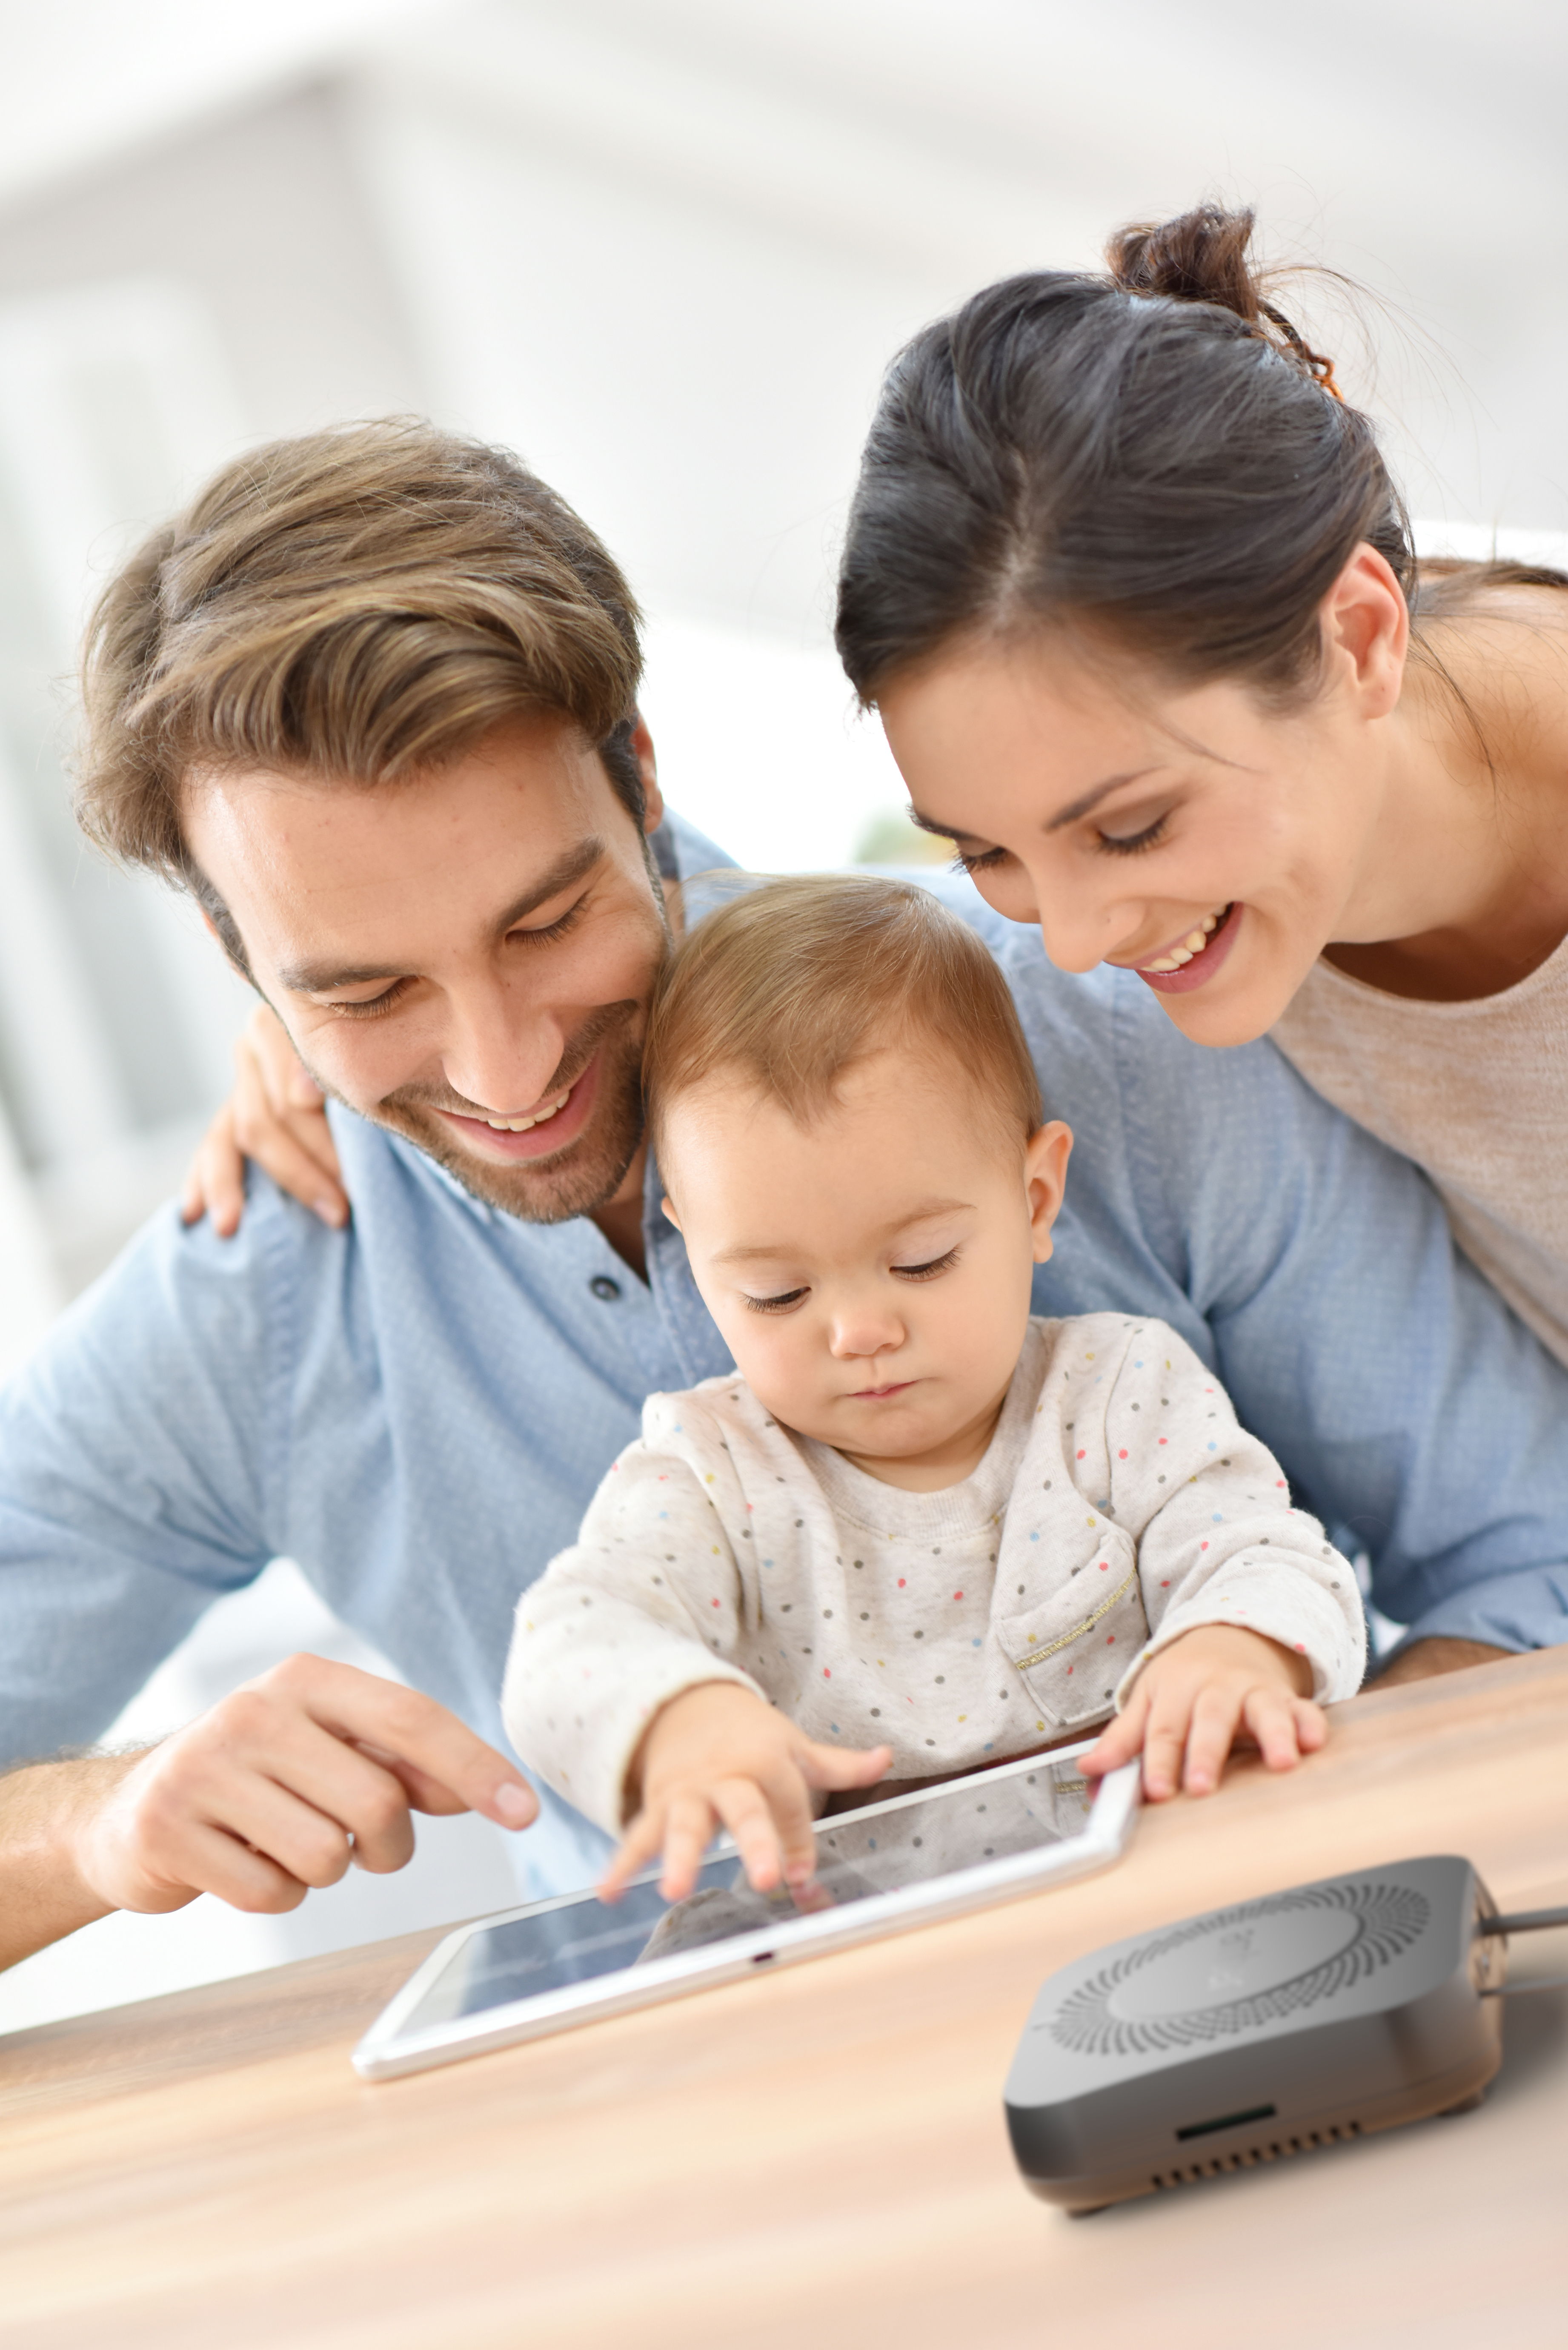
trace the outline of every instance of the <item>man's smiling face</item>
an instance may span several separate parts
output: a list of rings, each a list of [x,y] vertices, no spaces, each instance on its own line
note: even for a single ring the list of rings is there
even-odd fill
[[[368,786],[253,770],[195,777],[187,785],[182,816],[191,853],[230,909],[259,990],[279,1014],[311,1075],[338,1100],[416,1143],[483,1201],[530,1222],[552,1222],[595,1210],[618,1195],[641,1143],[640,1060],[648,999],[670,942],[667,919],[643,842],[597,754],[567,718],[545,713],[498,729],[461,759],[399,782]],[[662,812],[647,754],[649,829]]]

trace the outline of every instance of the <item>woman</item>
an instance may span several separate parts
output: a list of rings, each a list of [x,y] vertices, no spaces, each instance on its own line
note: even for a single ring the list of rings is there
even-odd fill
[[[1342,400],[1331,367],[1265,298],[1247,260],[1252,217],[1208,208],[1113,239],[1106,277],[1045,272],[999,284],[913,339],[889,371],[863,463],[841,573],[836,641],[863,704],[877,708],[921,825],[951,838],[984,897],[1004,915],[1037,924],[1053,962],[1083,972],[1104,961],[1137,972],[1185,1035],[1214,1046],[1270,1035],[1319,1090],[1429,1172],[1462,1246],[1562,1360],[1568,1347],[1568,577],[1520,565],[1416,565],[1405,515],[1366,419]]]

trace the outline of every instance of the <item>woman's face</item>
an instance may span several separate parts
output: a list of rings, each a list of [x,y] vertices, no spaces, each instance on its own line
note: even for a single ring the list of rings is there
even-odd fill
[[[951,838],[986,900],[1010,919],[1038,924],[1049,960],[1063,970],[1085,972],[1102,961],[1137,970],[1184,1033],[1209,1045],[1236,1045],[1262,1035],[1275,1022],[1327,942],[1354,935],[1366,894],[1368,845],[1380,797],[1384,749],[1361,696],[1331,668],[1322,691],[1284,714],[1234,681],[1162,690],[1132,666],[1078,658],[1059,639],[956,648],[929,666],[897,678],[877,694],[880,716],[920,824]]]

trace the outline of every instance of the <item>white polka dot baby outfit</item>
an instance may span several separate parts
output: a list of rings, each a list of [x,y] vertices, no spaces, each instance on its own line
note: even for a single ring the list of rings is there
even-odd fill
[[[891,1746],[893,1779],[940,1777],[1022,1753],[1102,1721],[1125,1700],[1140,1663],[1182,1632],[1212,1622],[1249,1627],[1307,1656],[1320,1702],[1353,1695],[1366,1666],[1365,1627],[1354,1573],[1313,1518],[1292,1507],[1282,1474],[1264,1445],[1241,1431],[1220,1382],[1166,1325],[1107,1314],[1032,1323],[991,1446],[972,1475],[943,1492],[916,1493],[879,1482],[824,1445],[777,1425],[734,1373],[646,1403],[641,1438],[623,1451],[592,1502],[577,1542],[520,1599],[504,1697],[506,1725],[522,1760],[607,1830],[623,1826],[626,1775],[649,1720],[677,1693],[704,1681],[730,1679],[777,1704],[813,1738],[850,1747]]]

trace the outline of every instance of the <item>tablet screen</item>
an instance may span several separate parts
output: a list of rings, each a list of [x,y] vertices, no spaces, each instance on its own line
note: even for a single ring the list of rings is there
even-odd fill
[[[639,1880],[612,1906],[590,1895],[571,1897],[473,1931],[400,2027],[408,2034],[659,1959],[670,1957],[953,1873],[971,1866],[1059,1844],[1084,1830],[1094,1794],[1078,1773],[1079,1748],[1070,1759],[1044,1760],[971,1777],[939,1789],[818,1823],[816,1882],[800,1899],[753,1892],[733,1851],[706,1863],[692,1894],[673,1906],[662,1899],[655,1881]]]

